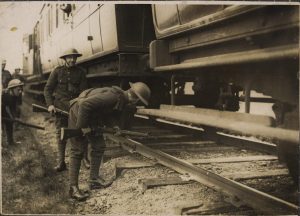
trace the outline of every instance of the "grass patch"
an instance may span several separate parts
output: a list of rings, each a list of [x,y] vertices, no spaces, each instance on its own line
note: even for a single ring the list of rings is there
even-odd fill
[[[71,204],[68,200],[68,184],[67,173],[56,173],[53,169],[54,154],[50,151],[42,148],[34,138],[32,134],[28,128],[22,128],[16,132],[16,136],[21,137],[22,143],[14,146],[4,146],[2,149],[2,214],[72,214],[73,212]]]

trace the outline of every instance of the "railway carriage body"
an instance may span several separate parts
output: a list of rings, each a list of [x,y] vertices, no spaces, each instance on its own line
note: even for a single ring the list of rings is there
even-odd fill
[[[33,74],[32,79],[39,77],[43,80],[47,78],[49,74],[54,68],[63,63],[59,57],[64,50],[73,47],[84,55],[78,60],[78,64],[87,71],[87,76],[93,86],[97,85],[99,80],[98,77],[135,77],[149,75],[149,69],[145,67],[147,59],[144,56],[148,54],[149,44],[155,38],[151,16],[151,5],[120,5],[106,4],[102,5],[90,4],[83,4],[69,5],[71,10],[67,13],[61,10],[59,4],[48,4],[43,7],[40,13],[40,19],[36,26],[31,42],[37,45],[31,48],[35,54],[34,60],[38,66],[32,71],[28,71],[29,74]],[[41,90],[43,85],[37,87]]]
[[[152,5],[154,27],[157,39],[150,44],[150,66],[154,74],[169,76],[171,84],[171,104],[191,104],[199,107],[214,108],[235,111],[239,110],[240,90],[244,91],[244,100],[246,104],[246,112],[250,111],[251,89],[271,97],[274,104],[272,107],[276,117],[277,126],[299,131],[299,6],[251,6],[245,5],[241,6],[235,5],[194,5],[180,4],[178,5]],[[295,182],[298,182],[299,146],[295,143],[291,144],[279,142],[278,145],[279,157],[287,163]],[[187,81],[193,82],[194,95],[185,95],[184,86]]]
[[[58,58],[62,52],[68,48],[73,47],[84,55],[78,59],[78,64],[86,70],[90,86],[119,85],[124,88],[128,87],[128,82],[142,80],[149,84],[153,95],[150,102],[153,107],[163,103],[194,105],[200,107],[234,111],[238,111],[241,98],[246,104],[246,112],[250,111],[250,101],[255,100],[249,96],[252,90],[271,96],[263,102],[272,102],[278,126],[299,131],[299,7],[290,5],[273,6],[253,5],[205,5],[171,4],[144,5],[84,4],[69,5],[62,7],[57,4],[46,4],[41,11],[41,16],[35,27],[32,35],[24,38],[28,47],[24,57],[24,69],[28,68],[27,74],[32,74],[28,79],[27,92],[33,96],[38,95],[43,99],[43,89],[50,71],[63,62]],[[298,147],[294,145],[289,149],[282,145],[281,146],[285,158],[292,158],[291,166],[297,165],[298,153]],[[186,84],[191,84],[190,93],[186,93]],[[289,167],[294,171],[299,168]]]
[[[199,97],[193,97],[189,104],[195,104],[197,100],[201,107],[201,101],[211,101],[210,107],[214,107],[220,98],[232,94],[233,89],[255,90],[270,96],[277,101],[291,105],[297,111],[299,98],[298,91],[299,87],[297,77],[299,69],[299,6],[255,6],[189,5],[184,4],[180,5],[153,5],[153,18],[157,39],[150,44],[150,64],[154,73],[165,74],[173,77],[175,81],[183,77],[189,77],[194,83],[194,91]],[[180,94],[177,99],[173,99],[173,103],[180,103]],[[222,83],[230,84],[229,88],[222,88]],[[297,120],[294,126],[299,128]]]

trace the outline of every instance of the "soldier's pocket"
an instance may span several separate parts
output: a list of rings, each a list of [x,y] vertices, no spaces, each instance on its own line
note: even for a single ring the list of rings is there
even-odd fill
[[[58,84],[59,82],[58,87],[59,89],[64,91],[68,90],[68,78],[63,76],[61,77],[59,77]]]
[[[75,93],[81,93],[79,92],[80,80],[81,82],[80,78],[76,77],[72,77],[71,76],[70,81],[68,84],[68,90]]]

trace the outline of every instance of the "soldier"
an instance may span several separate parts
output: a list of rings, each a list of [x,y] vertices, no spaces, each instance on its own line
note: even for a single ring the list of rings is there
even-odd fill
[[[118,87],[109,87],[89,89],[82,92],[78,98],[72,101],[69,116],[69,128],[76,129],[80,128],[85,136],[71,138],[71,151],[69,173],[70,187],[69,194],[71,198],[79,201],[83,201],[88,198],[89,194],[82,191],[78,188],[78,179],[81,163],[84,153],[84,147],[88,141],[91,145],[91,163],[89,181],[90,190],[103,188],[108,186],[113,182],[107,183],[99,177],[99,170],[102,157],[104,152],[105,144],[102,133],[96,130],[97,127],[111,124],[116,125],[117,120],[122,116],[126,116],[124,112],[136,110],[136,103],[140,100],[147,106],[151,93],[149,87],[145,84],[141,82],[136,83],[130,83],[131,89],[124,91]]]
[[[12,80],[12,77],[9,71],[7,70],[5,70],[6,62],[7,61],[3,59],[2,62],[2,89],[3,89],[7,88],[9,81]]]
[[[22,94],[23,90],[23,85],[24,85],[21,81],[17,79],[12,79],[14,80],[9,81],[7,89],[5,89],[2,93],[2,118],[7,118],[14,119],[16,115],[16,111],[17,101],[18,97]],[[14,144],[13,133],[13,122],[9,121],[2,120],[2,125],[5,129],[6,135],[6,137],[8,145],[12,145]]]
[[[18,79],[22,82],[25,83],[25,78],[20,74],[21,68],[16,68],[14,74],[12,76],[13,79]]]
[[[15,72],[12,76],[13,79],[18,79],[23,83],[25,84],[25,78],[21,75],[20,74],[21,69],[20,68],[16,68],[15,71]],[[17,102],[16,113],[16,117],[20,118],[21,114],[20,104],[21,106],[22,104],[22,94],[18,97]]]
[[[64,60],[65,64],[62,66],[56,67],[51,73],[44,89],[44,96],[48,107],[48,111],[52,114],[56,112],[56,107],[63,110],[68,111],[69,109],[69,101],[77,97],[81,92],[87,88],[87,84],[86,73],[80,68],[75,65],[78,56],[79,58],[83,54],[79,54],[77,50],[72,48],[65,51],[64,53],[60,58]],[[58,150],[58,163],[55,169],[58,173],[59,172],[66,170],[65,156],[66,142],[60,140],[60,127],[67,127],[68,123],[68,118],[64,116],[56,115],[56,130]],[[54,99],[53,101],[52,94],[55,93]]]

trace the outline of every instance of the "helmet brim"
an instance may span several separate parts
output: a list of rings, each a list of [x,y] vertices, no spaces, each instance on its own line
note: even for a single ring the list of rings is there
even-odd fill
[[[133,91],[143,103],[147,106],[148,106],[148,102],[137,92],[135,90],[133,87],[133,83],[129,82],[129,84],[131,88]]]
[[[7,87],[7,89],[10,89],[15,88],[20,86],[24,86],[24,83],[20,83],[18,84],[17,84]]]
[[[66,56],[73,56],[80,57],[83,55],[78,53],[78,54],[73,53],[75,54],[69,54],[60,56],[60,57],[58,58],[65,59]]]

